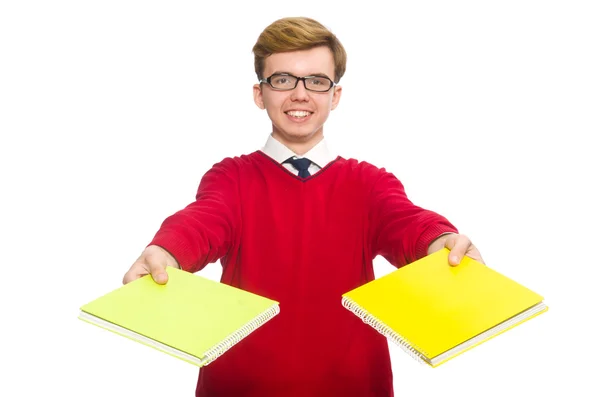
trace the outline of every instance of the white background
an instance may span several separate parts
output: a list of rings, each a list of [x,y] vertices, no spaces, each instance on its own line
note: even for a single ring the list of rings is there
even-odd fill
[[[480,247],[487,264],[545,296],[550,311],[434,369],[419,365],[397,347],[391,346],[397,396],[598,395],[598,289],[599,164],[600,100],[600,15],[594,1],[460,1],[368,2],[280,1],[203,3],[199,1],[3,1],[0,6],[0,239],[2,274],[0,319],[2,387],[10,396],[54,395],[93,396],[193,396],[197,373],[196,367],[76,319],[79,306],[120,285],[122,276],[154,234],[164,218],[192,201],[202,173],[221,158],[251,152],[263,146],[271,127],[266,114],[253,104],[251,88],[255,81],[251,48],[263,28],[282,16],[314,17],[336,32],[349,54],[341,104],[331,115],[324,131],[331,145],[342,155],[369,161],[396,173],[415,203],[444,214]],[[211,264],[200,274],[218,279],[219,264]],[[377,276],[393,270],[385,261],[377,259]]]

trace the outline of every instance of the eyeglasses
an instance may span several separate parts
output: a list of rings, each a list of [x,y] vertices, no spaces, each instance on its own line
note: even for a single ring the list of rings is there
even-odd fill
[[[268,83],[273,89],[281,91],[293,90],[297,87],[298,81],[302,80],[305,88],[310,91],[321,92],[328,92],[335,84],[333,81],[326,77],[322,76],[311,76],[299,77],[288,74],[274,74],[265,79],[260,79],[258,83]]]

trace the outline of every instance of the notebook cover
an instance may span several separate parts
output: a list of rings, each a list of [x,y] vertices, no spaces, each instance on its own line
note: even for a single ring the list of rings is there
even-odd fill
[[[204,357],[207,352],[244,328],[245,332],[258,326],[257,319],[263,322],[279,312],[278,302],[243,290],[174,268],[168,267],[169,282],[164,285],[158,284],[148,275],[123,286],[81,307],[81,311],[92,315],[199,358]],[[238,337],[233,342],[237,343],[242,338]]]
[[[448,265],[449,250],[445,248],[351,291],[343,295],[385,324],[411,345],[430,359],[454,347],[539,303],[543,300],[541,296],[509,278],[466,256],[457,267]]]

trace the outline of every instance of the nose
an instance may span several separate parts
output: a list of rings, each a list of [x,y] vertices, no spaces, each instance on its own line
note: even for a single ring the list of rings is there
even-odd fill
[[[309,98],[308,90],[306,90],[303,79],[302,81],[298,81],[296,88],[292,90],[291,95],[291,99],[297,101],[307,101]]]

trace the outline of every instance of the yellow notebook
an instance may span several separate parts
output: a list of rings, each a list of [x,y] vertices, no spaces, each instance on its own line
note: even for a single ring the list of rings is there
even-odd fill
[[[435,367],[473,347],[547,310],[541,296],[509,278],[466,256],[458,266],[453,267],[448,264],[449,250],[445,248],[342,295],[342,305],[397,344],[416,359]]]
[[[200,367],[209,364],[245,337],[279,313],[279,306],[278,302],[217,282],[177,269],[168,267],[169,282],[163,286],[155,283],[149,275],[143,277],[121,287],[81,307],[80,319],[152,347]]]

